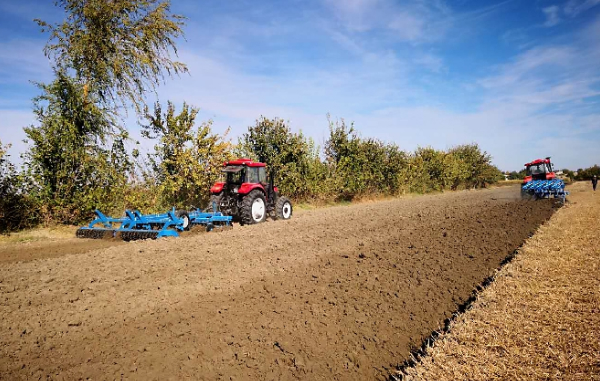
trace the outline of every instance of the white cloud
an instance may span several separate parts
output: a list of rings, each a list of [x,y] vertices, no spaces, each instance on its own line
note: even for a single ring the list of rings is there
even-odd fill
[[[558,6],[554,5],[552,6],[546,7],[542,9],[546,17],[546,22],[545,20],[544,26],[549,27],[551,27],[559,24],[561,20],[560,19],[560,14],[559,16],[560,9]]]
[[[413,43],[431,42],[442,38],[450,22],[452,14],[448,7],[441,1],[425,2],[414,0],[401,3],[390,0],[357,0],[343,1],[325,0],[325,4],[333,11],[335,17],[347,31],[354,33],[374,31],[386,32],[392,40]]]
[[[414,60],[415,64],[419,65],[426,68],[431,71],[438,74],[444,72],[446,68],[445,67],[442,58],[438,56],[434,55],[430,53],[424,53],[426,54],[418,55]]]
[[[535,157],[553,156],[559,166],[570,167],[593,164],[594,157],[567,153],[564,146],[549,147],[540,137],[573,140],[581,139],[582,152],[592,152],[593,141],[581,138],[582,134],[598,134],[600,115],[577,115],[567,109],[566,113],[543,113],[544,106],[577,100],[595,94],[590,87],[594,80],[558,83],[551,86],[533,81],[531,85],[522,87],[525,79],[540,68],[549,65],[562,65],[569,61],[577,51],[555,47],[548,47],[523,54],[511,64],[498,68],[500,75],[487,79],[490,92],[501,90],[506,96],[491,95],[471,112],[453,111],[441,105],[433,105],[430,97],[407,84],[403,87],[387,79],[389,74],[378,69],[368,73],[360,73],[362,67],[340,67],[333,71],[305,68],[301,76],[277,77],[250,75],[220,62],[188,52],[184,53],[184,60],[189,63],[191,72],[199,74],[171,84],[160,95],[178,102],[185,100],[202,108],[202,118],[215,118],[215,127],[219,132],[232,125],[232,136],[240,135],[258,116],[279,117],[291,121],[293,130],[301,129],[322,144],[328,135],[325,113],[356,122],[355,127],[364,135],[395,142],[404,149],[412,150],[419,146],[431,146],[442,149],[458,144],[476,142],[494,156],[494,162],[505,170],[519,169],[521,164]],[[414,96],[413,91],[417,91],[418,105],[400,107],[403,97]],[[381,67],[393,71],[393,60]],[[372,64],[379,62],[375,57]]]
[[[400,12],[395,14],[388,25],[398,39],[402,41],[417,41],[425,39],[425,20],[417,15],[406,12]]]
[[[335,17],[347,28],[354,31],[366,31],[375,27],[375,21],[379,9],[383,7],[384,1],[380,0],[346,0],[342,1],[334,0],[325,0],[325,2],[334,12]]]
[[[517,85],[521,86],[526,82],[534,82],[543,68],[552,67],[562,69],[566,69],[572,66],[577,53],[575,49],[569,46],[552,46],[548,47],[536,47],[526,51],[520,55],[512,62],[501,66],[499,75],[491,76],[483,79],[478,82],[487,89],[504,88]]]

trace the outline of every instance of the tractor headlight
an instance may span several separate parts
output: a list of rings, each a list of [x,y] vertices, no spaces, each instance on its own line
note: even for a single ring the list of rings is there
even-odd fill
[[[235,187],[233,190],[233,192],[237,194],[239,190],[238,187]]]

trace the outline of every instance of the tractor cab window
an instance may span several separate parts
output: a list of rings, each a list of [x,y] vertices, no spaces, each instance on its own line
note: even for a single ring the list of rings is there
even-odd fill
[[[259,174],[258,167],[248,167],[247,170],[247,181],[248,183],[252,183],[254,184],[259,182]]]
[[[246,181],[245,180],[244,166],[238,166],[228,165],[222,170],[226,177],[226,183],[241,184]]]
[[[263,184],[267,184],[267,179],[266,168],[264,167],[258,167],[258,178],[259,182]]]
[[[532,165],[527,168],[527,174],[530,175],[536,175],[548,173],[547,172],[546,164],[545,163],[541,163],[541,164]]]

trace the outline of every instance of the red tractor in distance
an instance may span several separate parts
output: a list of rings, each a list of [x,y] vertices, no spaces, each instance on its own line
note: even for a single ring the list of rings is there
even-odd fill
[[[553,166],[550,160],[550,157],[546,157],[545,159],[538,159],[526,164],[525,163],[526,171],[526,176],[523,180],[523,185],[524,185],[533,180],[551,180],[556,178],[556,175],[554,171]]]
[[[524,199],[531,199],[536,193],[535,188],[539,188],[540,184],[548,182],[557,178],[549,156],[544,159],[538,159],[525,164],[526,170],[526,175],[521,186],[521,197]],[[561,182],[563,191],[564,189],[564,183]]]
[[[291,201],[287,198],[279,195],[279,190],[274,185],[272,173],[268,180],[265,163],[255,162],[245,157],[225,163],[223,168],[224,180],[216,183],[210,188],[211,196],[209,209],[215,208],[224,214],[232,216],[235,221],[244,224],[253,224],[263,222],[269,215],[275,219],[290,219],[293,211]]]

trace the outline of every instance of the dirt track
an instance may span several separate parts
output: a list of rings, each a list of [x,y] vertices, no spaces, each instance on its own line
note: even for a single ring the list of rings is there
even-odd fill
[[[448,317],[470,296],[470,292],[553,213],[551,201],[523,202],[515,199],[518,189],[502,188],[491,191],[466,192],[324,209],[304,213],[291,220],[233,229],[221,233],[199,234],[177,239],[129,243],[84,253],[27,262],[1,264],[0,275],[0,379],[38,378],[69,379],[88,378],[184,379],[345,379],[350,380],[383,378]]]

